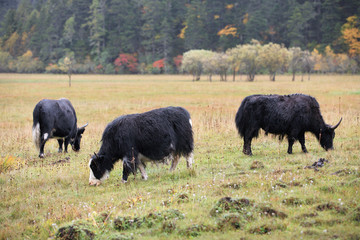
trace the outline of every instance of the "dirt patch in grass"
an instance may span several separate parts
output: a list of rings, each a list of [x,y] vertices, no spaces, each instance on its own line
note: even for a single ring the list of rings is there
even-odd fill
[[[316,210],[321,211],[331,210],[335,210],[338,213],[345,214],[347,212],[347,208],[344,207],[339,205],[340,204],[336,204],[332,202],[327,202],[329,203],[320,204],[316,206]]]
[[[263,206],[259,207],[259,209],[260,213],[266,216],[271,217],[277,217],[282,219],[287,218],[287,214],[284,213],[280,211],[274,210],[276,209],[274,209],[266,206]]]
[[[275,183],[274,187],[277,188],[287,188],[288,187],[286,183],[282,181],[279,181]]]
[[[184,203],[189,202],[189,197],[187,193],[181,193],[177,195],[177,203]]]
[[[56,161],[49,164],[49,165],[53,165],[51,166],[56,165],[63,165],[69,163],[70,163],[70,157],[65,157],[64,159],[60,159]]]
[[[288,169],[277,169],[279,170],[274,170],[272,173],[276,175],[277,174],[283,174],[288,172],[292,172],[292,170]]]
[[[359,177],[360,175],[360,174],[357,170],[347,169],[343,169],[339,170],[331,174],[331,175],[344,176],[351,175],[355,175]]]
[[[314,219],[315,220],[310,220],[304,221],[300,223],[300,226],[305,227],[310,227],[327,226],[334,226],[336,224],[340,224],[344,221],[343,220],[337,219],[328,220]]]
[[[302,219],[313,218],[318,216],[318,213],[314,212],[312,213],[305,213],[300,215],[295,218],[297,219]]]
[[[291,197],[286,199],[285,199],[281,202],[284,204],[288,206],[296,206],[305,205],[309,205],[314,203],[314,200],[312,199],[301,199],[299,198]]]
[[[218,229],[222,230],[229,229],[241,229],[246,222],[243,217],[242,215],[235,213],[229,213],[231,214],[226,214],[219,218],[217,224]]]
[[[280,224],[263,224],[263,225],[256,227],[251,228],[249,231],[250,233],[255,234],[261,234],[259,235],[267,234],[273,231],[278,230],[286,230],[286,225]]]
[[[226,183],[221,185],[222,188],[227,188],[234,189],[238,190],[236,189],[242,189],[240,188],[246,187],[246,182],[241,182],[243,183]]]
[[[250,167],[251,170],[256,169],[262,169],[264,168],[264,164],[261,162],[256,160],[254,161],[253,161]]]
[[[211,225],[201,224],[194,224],[186,228],[179,231],[179,234],[188,237],[196,237],[200,236],[202,232],[207,232],[214,231],[214,227],[210,226]]]

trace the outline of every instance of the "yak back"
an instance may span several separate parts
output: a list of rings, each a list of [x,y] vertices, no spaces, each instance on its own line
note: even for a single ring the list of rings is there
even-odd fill
[[[153,160],[160,160],[172,153],[180,156],[188,155],[193,149],[193,142],[192,129],[190,123],[190,114],[184,109],[180,107],[168,107],[153,110],[144,113],[136,114],[124,115],[117,118],[108,124],[103,133],[102,138],[102,145],[99,154],[104,155],[111,156],[113,160],[121,158],[130,154],[135,154],[139,153]]]
[[[276,134],[281,136],[288,135],[294,128],[301,132],[310,131],[316,134],[325,124],[321,115],[319,105],[315,98],[308,95],[300,94],[293,94],[291,95],[252,95],[245,98],[242,102],[236,115],[235,121],[240,135],[244,136],[246,131],[262,128],[266,134],[268,133]],[[257,132],[254,137],[258,137],[258,132]]]
[[[33,126],[35,126],[38,122],[40,125],[41,132],[52,132],[52,136],[57,137],[66,137],[68,136],[75,137],[77,129],[77,119],[75,111],[71,103],[68,99],[63,99],[58,100],[44,99],[39,102],[35,107],[33,114]]]

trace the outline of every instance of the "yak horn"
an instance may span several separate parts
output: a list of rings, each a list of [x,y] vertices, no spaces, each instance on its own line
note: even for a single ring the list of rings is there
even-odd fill
[[[87,122],[86,124],[79,128],[80,129],[84,129],[88,124]]]
[[[339,126],[342,120],[342,116],[340,120],[335,126],[331,126],[330,128],[334,130]]]

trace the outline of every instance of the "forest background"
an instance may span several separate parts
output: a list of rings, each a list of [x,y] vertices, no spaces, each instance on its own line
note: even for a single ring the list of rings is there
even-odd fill
[[[188,67],[180,67],[187,53],[193,50],[202,49],[215,53],[228,54],[233,49],[239,48],[245,51],[244,46],[276,46],[286,50],[285,61],[274,70],[281,73],[290,71],[358,73],[360,64],[360,1],[344,0],[228,0],[221,1],[211,0],[64,0],[0,0],[0,72],[37,73],[45,72],[50,73],[96,73],[117,74],[140,73],[145,74],[191,72]],[[218,57],[217,63],[226,63],[225,73],[247,71],[246,67],[241,67],[242,62],[236,61],[237,67],[231,68],[231,59]],[[254,72],[271,73],[271,69],[265,65],[266,59],[260,59],[261,64]],[[302,58],[293,60],[296,51],[301,53]],[[221,74],[221,66],[210,68],[218,70],[213,74]],[[298,69],[291,66],[304,65],[304,61],[308,65]],[[272,56],[279,52],[275,47],[275,52],[264,56]],[[247,80],[253,80],[250,75]],[[200,71],[205,72],[204,67]]]

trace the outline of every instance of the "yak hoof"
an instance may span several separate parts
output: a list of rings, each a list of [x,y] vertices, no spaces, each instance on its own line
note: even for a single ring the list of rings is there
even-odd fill
[[[248,151],[244,150],[243,152],[245,155],[252,156],[252,152],[250,151]]]
[[[122,183],[126,183],[128,181],[123,179],[121,181]]]
[[[39,158],[44,158],[44,154],[42,152],[40,155],[39,153]]]

